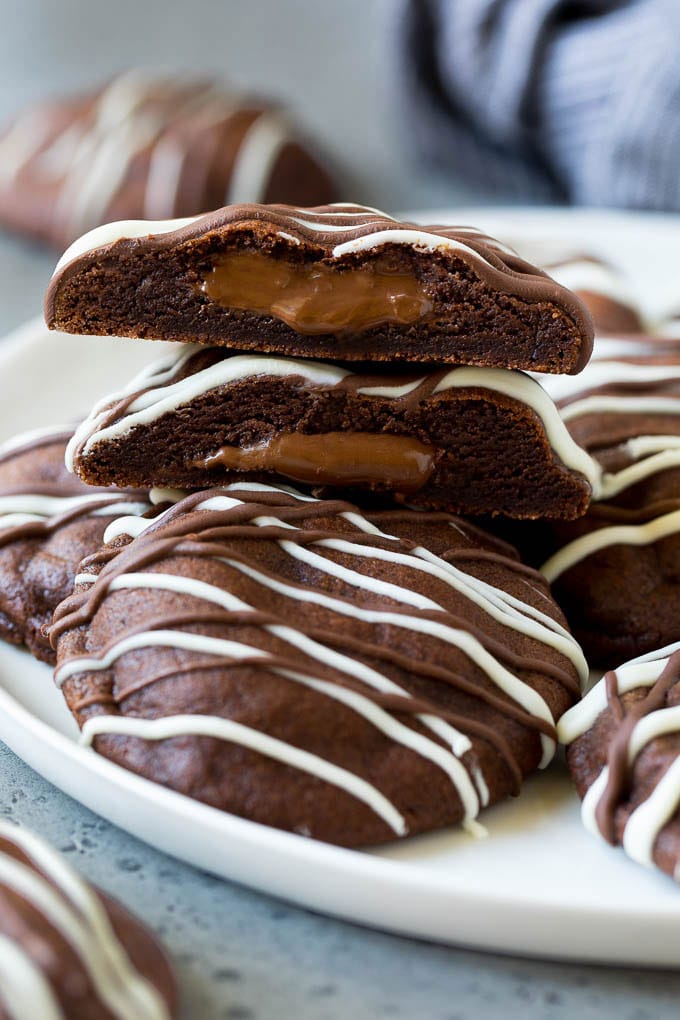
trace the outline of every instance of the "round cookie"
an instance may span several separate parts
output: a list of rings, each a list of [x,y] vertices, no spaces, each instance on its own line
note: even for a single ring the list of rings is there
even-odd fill
[[[65,448],[72,434],[71,427],[57,427],[23,434],[0,445],[0,638],[15,644],[25,644],[38,659],[54,662],[54,654],[44,633],[56,605],[72,591],[75,573],[81,559],[98,548],[107,526],[115,516],[146,513],[152,508],[147,493],[98,488],[85,485],[67,471],[64,462]]]
[[[241,94],[216,82],[176,76],[164,77],[140,70],[128,70],[95,93],[40,104],[20,113],[0,137],[0,222],[62,248],[84,232],[106,221],[139,218],[159,219],[195,215],[229,202],[287,202],[311,204],[333,200],[339,193],[327,170],[301,133],[293,118],[281,107],[263,98]]]
[[[637,658],[610,672],[575,706],[562,717],[557,729],[561,742],[568,745],[567,758],[582,803],[582,818],[589,831],[613,845],[621,845],[628,856],[646,867],[656,866],[676,879],[680,879],[680,641]]]
[[[178,994],[173,972],[165,953],[153,935],[115,901],[91,888],[57,852],[33,833],[0,820],[0,1020],[158,1020],[170,1020],[178,1014]]]
[[[350,503],[317,499],[254,483],[192,494],[151,522],[139,519],[114,523],[106,534],[107,546],[83,565],[74,594],[57,609],[51,635],[59,656],[55,678],[82,730],[82,741],[126,768],[211,805],[256,821],[342,845],[374,844],[460,822],[472,828],[482,807],[518,792],[522,777],[553,758],[556,720],[577,697],[588,668],[539,574],[521,564],[512,548],[448,514],[401,510],[362,512]]]
[[[598,491],[587,514],[577,521],[540,528],[520,542],[523,549],[542,550],[545,560],[541,568],[592,666],[606,668],[680,638],[680,377],[676,358],[661,356],[597,361],[583,375],[590,388],[563,401],[561,414],[576,441],[594,456],[602,470]]]

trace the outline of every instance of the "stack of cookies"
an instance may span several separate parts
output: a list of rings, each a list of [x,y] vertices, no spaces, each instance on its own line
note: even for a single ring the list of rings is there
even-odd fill
[[[236,205],[188,222],[114,224],[92,231],[65,252],[49,289],[45,311],[49,326],[68,332],[177,341],[177,350],[96,406],[67,443],[66,463],[87,487],[143,492],[152,508],[109,519],[101,547],[78,566],[74,593],[57,607],[49,634],[57,659],[56,678],[88,744],[129,769],[218,807],[258,821],[345,845],[367,845],[460,822],[474,830],[480,809],[518,790],[522,777],[553,758],[557,720],[578,698],[588,667],[541,575],[521,563],[514,549],[456,514],[571,520],[585,513],[600,476],[591,458],[574,442],[548,395],[527,372],[576,373],[587,363],[592,343],[590,320],[576,297],[499,243],[470,228],[419,227],[360,206],[297,207]]]

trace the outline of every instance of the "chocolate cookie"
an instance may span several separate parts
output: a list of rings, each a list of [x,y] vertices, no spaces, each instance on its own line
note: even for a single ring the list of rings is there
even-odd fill
[[[219,348],[188,345],[182,352],[147,369],[122,392],[102,401],[78,430],[68,450],[67,462],[87,483],[195,488],[239,480],[291,480],[327,490],[360,489],[406,498],[420,506],[471,514],[498,513],[516,517],[573,518],[585,512],[591,491],[586,477],[593,463],[571,439],[553,403],[532,378],[514,371],[465,367],[407,374],[360,365],[354,371],[336,364],[261,355],[236,355]]]
[[[39,104],[19,114],[0,137],[0,223],[63,247],[84,232],[106,221],[144,217],[153,219],[200,214],[228,202],[285,202],[312,204],[331,200],[339,194],[334,183],[285,110],[267,101],[240,94],[213,81],[161,77],[136,69],[120,75],[96,93]]]
[[[0,1020],[118,1020],[170,1020],[178,1014],[178,994],[170,963],[154,936],[118,904],[89,886],[60,854],[32,833],[0,820]]]
[[[676,878],[680,877],[680,654],[677,643],[633,660],[606,675],[580,702],[563,716],[558,728],[561,741],[568,745],[567,760],[579,794],[583,801],[582,818],[588,830],[613,845],[620,845],[633,860],[648,867],[656,866]]]
[[[116,516],[145,513],[151,509],[147,493],[88,487],[67,472],[64,462],[65,447],[72,434],[72,428],[64,427],[27,433],[0,445],[0,638],[15,644],[25,644],[38,659],[54,662],[54,654],[44,633],[44,627],[50,622],[55,606],[72,591],[75,574],[80,560],[100,547],[107,524]]]
[[[514,368],[557,373],[581,371],[592,351],[592,324],[579,299],[509,249],[472,228],[418,225],[401,222],[363,206],[340,205],[305,208],[277,205],[233,205],[196,220],[108,224],[84,236],[64,254],[47,293],[45,313],[48,326],[69,332],[192,341],[260,352],[366,361],[401,360]]]
[[[645,327],[640,309],[632,294],[632,283],[613,265],[593,255],[572,255],[544,265],[545,270],[559,283],[575,293],[584,303],[591,315],[596,334],[613,335],[644,332]]]
[[[531,559],[529,545],[542,546],[548,559],[541,568],[551,583],[556,598],[593,666],[607,667],[680,638],[680,374],[677,360],[664,356],[613,361],[599,360],[589,367],[584,378],[592,384],[588,390],[565,399],[560,412],[574,439],[598,461],[602,472],[587,516],[571,523],[560,523],[538,530],[523,547]]]
[[[55,678],[82,730],[82,742],[131,770],[213,806],[262,823],[343,845],[374,844],[460,822],[472,827],[481,808],[518,791],[522,777],[553,758],[556,720],[577,697],[587,666],[539,574],[521,564],[513,550],[461,520],[447,515],[404,510],[363,513],[350,503],[324,501],[253,483],[193,494],[150,523],[140,519],[122,523],[120,530],[137,536],[119,549],[114,542],[82,567],[75,593],[57,609],[51,635],[59,656]]]

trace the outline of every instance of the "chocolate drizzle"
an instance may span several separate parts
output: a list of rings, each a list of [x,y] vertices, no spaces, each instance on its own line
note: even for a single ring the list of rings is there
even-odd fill
[[[32,833],[3,821],[0,825],[0,1015],[23,1020],[68,1020],[73,1016],[109,1017],[113,1020],[169,1020],[177,1014],[177,991],[169,962],[151,934],[117,904],[88,885],[57,852]]]
[[[676,643],[633,660],[610,672],[576,705],[563,716],[558,726],[560,740],[568,746],[568,761],[582,791],[584,824],[612,845],[621,844],[630,857],[647,866],[657,865],[679,878],[680,861],[673,838],[660,846],[659,837],[668,824],[677,829],[677,811],[680,804],[680,707],[678,699],[680,676],[680,652]]]
[[[296,678],[359,706],[370,703],[416,734],[423,734],[424,719],[436,720],[492,747],[505,768],[515,793],[524,769],[501,731],[466,711],[451,709],[449,694],[439,701],[436,692],[450,690],[522,725],[542,739],[545,758],[555,736],[554,723],[545,703],[532,686],[532,676],[551,677],[571,699],[578,695],[578,682],[571,668],[546,655],[520,653],[486,632],[483,625],[425,598],[419,588],[405,589],[373,572],[368,564],[404,566],[442,578],[502,623],[554,648],[573,647],[559,625],[544,615],[422,549],[412,540],[390,536],[412,520],[425,524],[428,516],[407,510],[361,516],[354,505],[341,501],[319,501],[263,486],[252,492],[232,488],[191,494],[141,531],[127,546],[107,547],[83,564],[77,591],[56,611],[50,637],[60,654],[56,676],[85,732],[107,732],[107,718],[115,718],[117,734],[127,716],[126,702],[157,683],[219,667],[253,667]],[[83,658],[70,636],[91,625],[110,593],[126,588],[131,576],[135,586],[183,591],[183,600],[175,608],[154,612],[143,624],[125,627]],[[246,602],[201,581],[202,572],[196,566],[185,573],[178,564],[214,560],[261,589],[270,589],[284,599],[282,616]],[[154,669],[150,658],[139,677],[119,675],[113,688],[107,681],[93,690],[81,681],[95,669],[112,666],[127,647],[144,648],[160,642],[162,646],[190,649],[170,668],[166,660]],[[540,592],[540,578],[506,557],[504,546],[478,549],[474,530],[446,514],[436,514],[431,523],[452,525],[451,545],[482,561],[533,579]],[[471,674],[445,667],[433,657],[415,655],[389,636],[401,630],[428,633],[435,642],[447,637],[470,660]],[[352,585],[365,589],[359,602],[322,584],[315,595],[312,576],[346,576],[349,553]],[[263,550],[271,544],[289,558],[306,564],[304,579],[294,580],[269,564]],[[297,598],[324,606],[323,623],[301,611],[289,619],[287,600]],[[230,635],[233,627],[238,635],[255,627],[262,638],[240,644],[207,635]],[[356,634],[327,624],[328,614],[358,618]],[[425,744],[447,748],[433,722]],[[387,678],[393,670],[412,679],[402,688]],[[473,678],[477,668],[487,675],[483,683]],[[366,682],[368,663],[376,680]],[[385,667],[386,674],[375,673],[373,665]],[[480,806],[465,811],[470,820]],[[165,562],[177,565],[162,573]]]

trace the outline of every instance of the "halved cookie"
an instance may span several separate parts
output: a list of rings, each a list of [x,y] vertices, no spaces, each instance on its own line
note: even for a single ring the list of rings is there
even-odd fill
[[[45,315],[49,327],[70,332],[198,342],[293,356],[368,361],[400,360],[512,368],[559,373],[581,371],[592,350],[592,325],[587,312],[575,296],[503,245],[470,227],[426,226],[401,222],[370,208],[342,204],[309,208],[255,204],[228,206],[206,216],[182,221],[111,223],[84,236],[64,254],[48,290]]]
[[[573,442],[553,403],[534,380],[519,372],[465,367],[429,372],[376,370],[375,366],[358,366],[358,371],[335,364],[261,355],[236,355],[221,349],[194,345],[148,368],[120,393],[99,402],[69,444],[68,462],[86,483],[201,488],[236,480],[295,481],[326,492],[355,489],[385,494],[420,506],[471,514],[504,514],[514,517],[575,518],[586,511],[596,470],[590,458]]]

